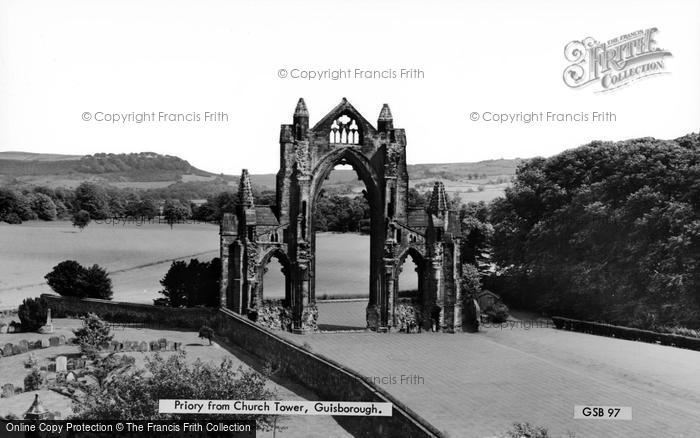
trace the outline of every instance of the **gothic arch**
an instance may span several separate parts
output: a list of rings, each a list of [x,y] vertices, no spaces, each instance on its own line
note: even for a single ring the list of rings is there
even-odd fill
[[[424,254],[419,249],[414,246],[409,246],[403,250],[397,258],[395,268],[394,298],[394,302],[397,302],[399,298],[400,286],[400,281],[401,275],[405,261],[410,256],[416,267],[415,271],[417,275],[417,294],[416,301],[422,303],[425,299],[425,294],[427,274],[427,260]]]
[[[348,164],[353,168],[365,185],[370,206],[372,209],[375,202],[380,207],[381,194],[379,191],[380,181],[379,177],[374,170],[371,163],[367,157],[352,147],[343,147],[332,151],[323,156],[312,170],[312,182],[311,186],[312,200],[312,206],[317,200],[323,183],[335,167],[340,164]]]
[[[406,258],[410,255],[413,261],[417,267],[424,267],[426,262],[426,258],[425,254],[420,251],[416,246],[411,245],[402,250],[397,259],[397,267],[401,268],[401,265],[405,262]]]
[[[264,278],[268,268],[267,266],[274,257],[282,267],[282,273],[284,277],[285,294],[284,299],[285,302],[289,302],[291,295],[291,263],[286,253],[280,248],[274,248],[264,253],[257,265],[257,283],[256,296],[258,303],[262,303],[262,301],[266,299],[264,293]]]
[[[346,164],[351,166],[365,185],[365,195],[370,207],[370,259],[370,270],[368,274],[369,292],[369,306],[386,307],[387,299],[387,291],[383,290],[380,283],[373,281],[383,275],[382,268],[379,262],[382,253],[385,238],[382,181],[367,157],[355,148],[349,146],[336,149],[322,156],[311,172],[310,198],[309,211],[314,212],[324,182],[335,167],[340,164]],[[315,221],[311,212],[309,219],[308,231],[312,254],[315,254],[316,243],[315,232]],[[311,281],[309,290],[311,302],[315,302],[315,281]],[[315,278],[315,256],[311,260],[311,272]]]

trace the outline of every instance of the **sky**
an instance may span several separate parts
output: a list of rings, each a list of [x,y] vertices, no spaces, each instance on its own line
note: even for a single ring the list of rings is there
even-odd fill
[[[203,170],[237,175],[243,167],[254,173],[274,173],[279,165],[279,125],[290,123],[298,97],[305,98],[313,125],[345,97],[373,124],[384,102],[391,106],[395,127],[406,129],[408,163],[474,162],[487,159],[546,156],[595,140],[619,140],[637,137],[675,138],[700,129],[700,1],[442,1],[241,1],[185,0],[123,1],[0,0],[0,150],[74,154],[111,153],[151,151],[180,156]],[[663,58],[663,74],[647,77],[615,90],[602,92],[597,84],[571,89],[563,81],[563,71],[569,64],[563,50],[569,42],[590,37],[601,42],[647,28],[656,28],[656,45],[672,54]],[[494,122],[490,114],[541,113],[591,118],[594,112],[614,115],[598,121]],[[293,78],[303,72],[351,69],[351,77],[336,80]],[[356,71],[394,71],[398,77],[355,77]],[[401,69],[419,69],[418,78],[400,78]],[[137,114],[154,114],[156,120],[136,123]],[[227,116],[205,121],[206,112]],[[127,121],[112,121],[112,114],[126,115]]]

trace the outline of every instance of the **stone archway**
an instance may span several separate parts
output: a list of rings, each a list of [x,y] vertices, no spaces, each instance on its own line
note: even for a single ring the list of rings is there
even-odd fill
[[[377,313],[382,311],[387,312],[389,291],[382,287],[383,283],[383,271],[382,258],[385,241],[385,218],[382,199],[381,181],[373,170],[369,161],[365,156],[350,147],[343,147],[325,155],[318,163],[312,171],[310,190],[311,195],[309,206],[310,215],[308,230],[308,238],[312,255],[309,268],[310,279],[309,290],[309,302],[315,304],[316,293],[316,241],[314,211],[324,182],[336,165],[347,165],[351,166],[365,186],[364,195],[370,207],[370,234],[369,271],[362,274],[367,275],[369,294],[369,300],[365,317],[368,323],[368,327],[376,329]]]
[[[290,303],[292,282],[291,279],[291,264],[286,254],[279,248],[275,248],[266,252],[261,258],[258,264],[257,273],[257,280],[254,295],[254,299],[258,307],[262,306],[263,301],[267,299],[264,290],[265,275],[268,271],[269,265],[273,258],[277,260],[281,266],[281,272],[284,278],[284,298],[281,300],[284,307],[288,307]]]
[[[408,208],[408,174],[406,162],[406,138],[404,129],[394,128],[392,113],[384,103],[375,128],[344,97],[340,103],[311,128],[305,101],[300,98],[293,116],[293,123],[282,125],[280,131],[280,168],[276,180],[276,203],[274,207],[256,205],[247,169],[242,172],[236,213],[224,215],[220,229],[222,266],[221,305],[243,314],[254,314],[262,296],[256,289],[262,281],[266,255],[282,255],[288,268],[286,275],[288,286],[286,293],[292,332],[303,333],[316,330],[315,266],[316,258],[315,226],[313,215],[323,182],[337,164],[351,165],[365,185],[365,194],[370,206],[370,240],[369,301],[366,311],[367,328],[378,331],[388,331],[393,327],[397,281],[397,263],[403,256],[420,254],[421,260],[421,292],[425,305],[444,309],[440,330],[453,331],[453,315],[459,282],[459,244],[461,237],[457,212],[448,209],[444,185],[436,183],[429,204],[421,208]]]

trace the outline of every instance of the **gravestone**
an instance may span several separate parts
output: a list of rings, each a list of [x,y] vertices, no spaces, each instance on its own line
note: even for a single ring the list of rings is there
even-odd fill
[[[60,335],[59,338],[59,345],[65,345],[66,343],[66,339],[65,335]]]
[[[73,382],[77,379],[76,378],[75,374],[71,371],[67,373],[65,380],[68,382]]]
[[[55,362],[53,362],[48,364],[47,369],[50,372],[55,372],[56,370],[56,366]]]
[[[166,346],[166,350],[169,351],[173,351],[174,349],[174,343],[170,341],[168,341]]]
[[[45,338],[44,338],[40,340],[41,344],[41,348],[48,348],[50,345],[49,339]]]
[[[49,338],[50,346],[52,347],[59,346],[59,337],[55,336],[53,336]]]
[[[54,333],[54,327],[52,323],[51,311],[50,307],[47,311],[47,316],[45,324],[41,327],[39,329],[39,333],[46,334],[50,333]]]
[[[75,365],[73,359],[68,359],[66,369],[69,371],[73,370]]]
[[[158,344],[159,344],[161,350],[165,350],[167,347],[167,340],[164,338],[162,338],[158,340]]]
[[[181,346],[181,343],[179,342],[174,342],[174,343],[173,347],[175,351],[176,351],[180,350]]]
[[[19,345],[13,345],[12,348],[12,354],[14,355],[21,354],[20,348]]]
[[[27,341],[26,340],[23,340],[19,341],[18,345],[21,353],[25,353],[28,352],[29,348],[29,345]]]
[[[42,347],[42,340],[38,340],[33,343],[33,349],[41,349]]]
[[[5,323],[1,324],[0,325],[0,334],[6,334],[8,331],[8,324],[3,324]]]
[[[2,386],[2,392],[1,396],[4,398],[12,397],[15,393],[15,389],[13,385],[9,383]]]
[[[63,372],[67,371],[67,358],[64,356],[58,356],[55,361],[56,365],[56,372]]]
[[[149,350],[149,345],[147,342],[143,341],[139,344],[138,350],[142,352],[150,351]]]
[[[13,355],[13,346],[10,342],[3,347],[3,356],[9,356]]]
[[[153,341],[150,343],[151,351],[158,351],[160,350],[160,346],[158,342],[154,341]]]

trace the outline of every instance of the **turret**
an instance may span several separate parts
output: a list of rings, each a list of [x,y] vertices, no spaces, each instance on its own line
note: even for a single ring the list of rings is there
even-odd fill
[[[242,169],[242,171],[238,190],[239,204],[245,208],[253,207],[254,203],[254,199],[249,174],[247,169]]]
[[[383,104],[378,120],[377,127],[378,125],[378,131],[389,131],[393,130],[393,117],[389,108],[388,104]]]
[[[305,139],[309,128],[309,114],[304,99],[300,98],[297,104],[294,114],[293,119],[293,123],[294,135],[296,140],[301,140]]]
[[[434,184],[433,191],[431,195],[429,204],[428,208],[428,212],[437,216],[441,216],[449,209],[448,206],[447,197],[444,185],[441,181],[436,181]]]

